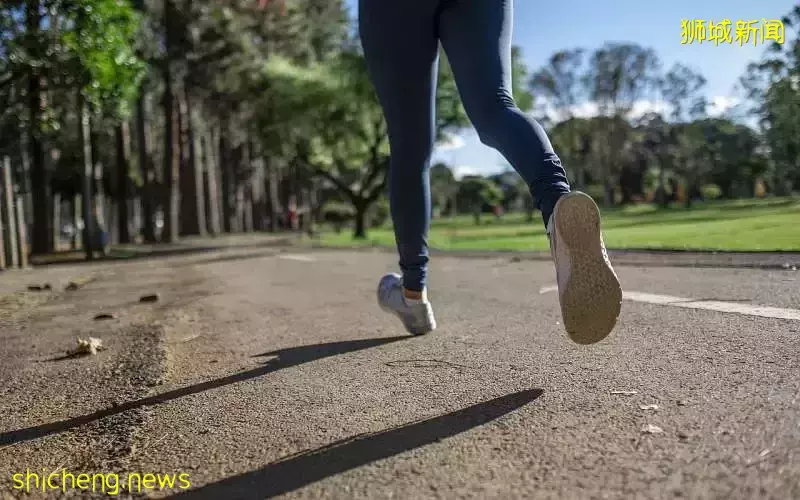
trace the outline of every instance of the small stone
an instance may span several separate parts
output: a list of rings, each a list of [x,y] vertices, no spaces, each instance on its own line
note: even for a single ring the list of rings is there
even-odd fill
[[[688,401],[684,400],[680,400],[676,403],[680,406],[686,406],[688,405]]]
[[[663,429],[655,425],[651,424],[646,424],[646,425],[642,427],[641,432],[644,434],[661,434],[665,431]]]
[[[677,436],[680,440],[687,440],[689,439],[689,435],[684,431],[678,431]]]
[[[101,313],[94,316],[94,320],[105,320],[114,319],[118,316],[117,315],[116,313]]]
[[[614,390],[610,392],[613,395],[623,395],[627,396],[634,395],[638,394],[638,391],[634,390]]]
[[[652,410],[654,411],[659,409],[659,406],[656,404],[649,404],[647,405],[640,405],[640,409],[643,410]]]
[[[66,291],[71,291],[78,290],[80,286],[78,283],[72,281],[68,283],[68,284],[65,288]]]
[[[156,294],[149,294],[141,296],[139,300],[140,303],[151,303],[159,301],[160,297],[159,294],[155,293]]]

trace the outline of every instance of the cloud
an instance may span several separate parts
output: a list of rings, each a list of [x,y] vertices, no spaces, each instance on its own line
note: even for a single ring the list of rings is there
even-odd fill
[[[728,96],[714,96],[709,99],[708,114],[711,116],[716,117],[723,114],[742,103],[742,100],[736,97]]]
[[[483,175],[482,169],[474,166],[468,165],[458,165],[452,168],[454,177],[459,180],[466,176],[471,175]]]
[[[461,149],[466,143],[461,135],[450,134],[446,139],[438,144],[437,145],[436,149],[440,151],[451,151]]]
[[[671,110],[671,106],[665,102],[654,100],[643,99],[634,102],[628,117],[632,119],[638,118],[647,113],[654,112],[664,114],[668,114]],[[741,99],[733,96],[717,95],[709,98],[707,111],[710,116],[717,117],[722,115],[742,103]],[[572,116],[580,118],[589,118],[597,116],[600,114],[599,106],[594,102],[588,101],[571,107],[570,111]],[[557,109],[548,103],[546,103],[542,106],[541,110],[547,118],[555,122],[561,121],[566,118],[569,114]]]

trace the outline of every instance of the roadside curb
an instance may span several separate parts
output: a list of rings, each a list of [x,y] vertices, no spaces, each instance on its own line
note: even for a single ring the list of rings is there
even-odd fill
[[[726,252],[716,251],[627,249],[623,250],[608,249],[608,254],[614,265],[623,266],[718,268],[730,268],[795,271],[800,269],[800,252],[744,252],[740,251]],[[431,249],[430,254],[434,256],[486,259],[508,258],[511,262],[534,261],[550,261],[551,257],[549,252],[539,251],[532,252],[508,251],[441,250]],[[318,243],[307,244],[307,242],[296,245],[313,250],[336,251],[351,251],[389,253],[395,253],[394,248],[386,246],[330,246]]]

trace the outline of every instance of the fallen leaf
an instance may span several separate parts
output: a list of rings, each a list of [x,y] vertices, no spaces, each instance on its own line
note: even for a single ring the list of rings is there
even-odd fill
[[[144,295],[140,297],[139,302],[143,303],[147,303],[156,302],[159,300],[160,296],[156,293],[157,294],[152,294]]]
[[[644,434],[660,434],[664,432],[665,431],[661,428],[655,425],[651,424],[646,424],[646,425],[642,427],[641,432]]]
[[[611,392],[612,395],[633,395],[638,394],[638,391],[634,390],[616,390]]]
[[[87,339],[77,339],[77,345],[73,350],[68,351],[68,355],[96,355],[99,350],[102,350],[106,348],[102,345],[102,340],[94,337],[90,337]]]
[[[643,410],[658,410],[659,406],[656,404],[649,404],[647,405],[640,405],[640,409]]]

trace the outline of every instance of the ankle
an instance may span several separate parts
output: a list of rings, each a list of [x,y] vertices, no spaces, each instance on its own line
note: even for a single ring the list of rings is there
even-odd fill
[[[416,291],[403,288],[403,296],[406,301],[419,302],[423,302],[427,301],[427,295],[426,288],[420,291]]]

